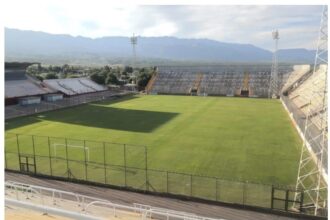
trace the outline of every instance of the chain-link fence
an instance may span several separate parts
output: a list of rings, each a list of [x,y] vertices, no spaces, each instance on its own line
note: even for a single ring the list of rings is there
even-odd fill
[[[66,97],[61,100],[59,100],[52,102],[43,101],[36,105],[31,105],[25,106],[17,105],[5,106],[5,119],[9,119],[21,116],[24,116],[58,109],[70,107],[86,103],[111,99],[129,94],[135,93],[131,91],[109,90],[103,91],[94,93],[84,94],[79,95],[70,97]]]
[[[194,175],[167,171],[156,170],[148,168],[147,155],[147,148],[143,146],[84,140],[42,136],[34,136],[10,133],[6,133],[5,140],[5,169],[12,170],[37,175],[43,175],[90,182],[122,187],[151,192],[183,196],[189,198],[196,198],[213,201],[266,208],[274,208],[273,204],[272,191],[274,186],[255,183],[224,180],[220,178]],[[289,188],[282,187],[285,191]]]

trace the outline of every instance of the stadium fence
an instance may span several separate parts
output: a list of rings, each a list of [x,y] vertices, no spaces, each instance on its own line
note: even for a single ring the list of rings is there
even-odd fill
[[[5,166],[6,170],[19,172],[33,175],[51,177],[65,180],[106,186],[123,188],[138,191],[171,196],[188,199],[194,199],[205,201],[218,202],[285,211],[292,211],[299,212],[300,210],[291,210],[293,203],[303,205],[303,195],[294,202],[295,189],[289,187],[231,180],[227,180],[215,177],[203,176],[167,171],[152,169],[148,168],[148,155],[147,148],[143,146],[115,143],[42,136],[25,135],[10,133],[6,133],[5,140]]]
[[[42,101],[40,104],[28,106],[22,106],[18,105],[8,106],[5,107],[5,120],[17,117],[30,115],[64,108],[80,105],[86,103],[105,100],[109,100],[117,97],[127,95],[135,92],[129,91],[106,90],[106,91],[84,94],[68,97],[63,98],[62,100],[58,100],[53,102]]]

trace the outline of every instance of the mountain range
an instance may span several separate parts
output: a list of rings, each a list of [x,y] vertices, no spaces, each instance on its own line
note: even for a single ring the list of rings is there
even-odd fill
[[[129,37],[112,36],[93,39],[79,36],[75,37],[68,35],[48,34],[50,33],[5,28],[5,61],[29,61],[53,64],[98,64],[100,65],[121,63],[128,64],[132,64],[132,47]],[[226,43],[207,39],[185,39],[173,37],[143,37],[139,36],[137,39],[136,51],[138,64],[143,65],[147,64],[156,65],[171,63],[226,63],[230,62],[235,63],[239,62],[258,63],[270,63],[272,59],[272,52],[249,44]],[[283,49],[278,51],[279,62],[286,63],[313,63],[316,51],[298,48],[296,49]]]

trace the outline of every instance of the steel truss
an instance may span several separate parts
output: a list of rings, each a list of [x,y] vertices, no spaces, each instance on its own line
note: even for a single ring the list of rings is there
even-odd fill
[[[278,45],[279,35],[278,30],[276,30],[272,32],[273,41],[274,39],[275,43],[275,49],[273,55],[272,62],[272,66],[270,80],[269,87],[268,98],[277,98],[279,94],[279,88],[278,69],[278,54],[277,56],[278,50]]]
[[[327,77],[328,59],[327,55],[328,51],[328,47],[327,43],[328,37],[327,27],[328,15],[327,6],[325,6],[323,10],[321,21],[317,51],[315,58],[314,71],[312,77],[314,76],[318,70],[319,77],[326,80],[320,81],[315,80],[313,84],[308,88],[310,96],[307,108],[304,136],[304,142],[302,147],[296,185],[296,189],[301,189],[304,195],[298,191],[295,195],[295,200],[302,196],[305,196],[303,207],[306,211],[311,212],[315,215],[324,215],[327,211],[327,141],[328,137],[327,110]]]

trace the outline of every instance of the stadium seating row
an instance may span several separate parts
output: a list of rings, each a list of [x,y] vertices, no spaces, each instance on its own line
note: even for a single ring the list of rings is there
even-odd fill
[[[151,88],[148,86],[148,92],[155,94],[183,94],[190,95],[193,87],[194,89],[198,84],[197,95],[220,95],[227,96],[240,95],[244,80],[244,74],[247,72],[226,71],[222,72],[208,72],[206,73],[194,71],[168,71],[170,72],[162,71],[158,73],[156,78],[153,82]],[[249,92],[249,96],[262,97],[267,97],[268,95],[270,72],[264,71],[248,72],[249,78],[248,82]]]
[[[100,85],[92,81],[87,78],[70,78],[66,79],[58,79],[44,80],[43,83],[46,87],[49,87],[55,90],[60,91],[65,94],[68,95],[74,95],[88,93],[102,91],[106,90],[106,87]]]
[[[50,89],[44,88],[40,86],[34,82],[30,80],[26,79],[27,80],[16,80],[6,81],[5,84],[5,98],[11,98],[28,96],[37,95],[41,95],[53,92]]]
[[[308,66],[304,65],[303,67],[295,69],[289,77],[285,87],[282,91],[283,94],[282,99],[288,108],[289,106],[290,112],[301,132],[303,132],[303,136],[308,140],[310,148],[321,162],[320,151],[324,143],[323,138],[327,139],[327,132],[322,133],[322,130],[327,130],[328,126],[324,119],[327,118],[327,93],[326,89],[327,83],[326,77],[327,73],[327,65],[322,65],[316,66],[315,70],[309,70]],[[322,163],[325,173],[326,176],[328,172],[328,160],[327,153],[328,149],[326,144],[324,149],[325,153],[323,154]]]
[[[192,87],[196,77],[194,74],[186,73],[187,72],[178,73],[170,72],[166,74],[159,74],[156,81],[154,83],[153,87],[151,91],[154,92],[161,93],[188,94],[189,94],[189,91],[191,87]]]
[[[325,79],[326,75],[324,73],[327,67],[326,65],[322,65],[302,83],[298,85],[289,92],[289,97],[292,101],[305,115],[310,114],[310,116],[316,115],[315,117],[310,117],[317,122],[322,121],[319,117],[323,116],[315,113],[323,111],[323,100],[325,97],[325,92],[324,94],[326,83]],[[321,123],[316,123],[316,124],[320,130],[324,126],[328,125],[321,125]]]
[[[290,89],[291,89],[296,86],[297,86],[299,81],[307,74],[311,72],[311,68],[310,65],[296,65],[293,67],[293,71],[290,73],[289,74],[288,78],[282,89],[282,92],[285,93]]]

